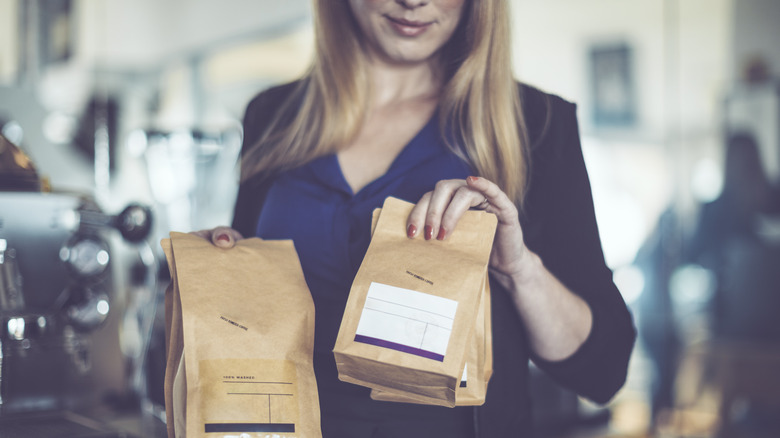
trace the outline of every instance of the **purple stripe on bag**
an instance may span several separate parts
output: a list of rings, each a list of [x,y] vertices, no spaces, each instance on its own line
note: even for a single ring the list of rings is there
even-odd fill
[[[395,350],[423,357],[443,362],[444,358],[444,355],[392,342],[372,337],[357,334],[355,337],[355,342],[359,342]]]
[[[295,423],[205,423],[205,433],[247,433],[251,432],[282,433],[295,433]]]

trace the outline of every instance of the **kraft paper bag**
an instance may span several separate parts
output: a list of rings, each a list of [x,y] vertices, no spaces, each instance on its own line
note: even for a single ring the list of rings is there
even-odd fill
[[[319,401],[312,363],[314,327],[314,306],[292,241],[266,241],[256,238],[241,240],[233,249],[222,249],[197,236],[172,232],[169,239],[163,239],[161,243],[168,260],[172,281],[166,293],[167,362],[165,381],[165,400],[169,437],[236,437],[321,438]]]
[[[479,406],[485,403],[488,383],[492,375],[492,327],[489,280],[486,274],[483,285],[482,296],[480,301],[474,333],[467,351],[466,362],[461,380],[455,392],[456,406]],[[438,404],[436,400],[430,401],[412,394],[372,389],[370,396],[373,400],[423,404]],[[372,215],[372,234],[381,213],[381,209],[375,209]]]
[[[352,285],[334,350],[340,380],[384,391],[410,394],[436,404],[452,407],[456,404],[456,389],[460,383],[477,318],[487,266],[497,222],[495,215],[480,211],[469,211],[464,214],[457,227],[445,241],[410,239],[406,236],[406,220],[414,204],[393,198],[386,198],[369,247]]]

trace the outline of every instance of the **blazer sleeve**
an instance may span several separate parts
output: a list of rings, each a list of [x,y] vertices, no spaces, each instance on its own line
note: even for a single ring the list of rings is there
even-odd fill
[[[244,182],[242,174],[242,180],[239,187],[234,210],[232,228],[238,231],[245,237],[252,237],[255,233],[254,229],[262,204],[262,199],[258,199],[259,191],[262,186],[253,179]],[[241,152],[241,158],[260,137],[262,133],[261,125],[263,120],[263,110],[265,95],[261,94],[251,100],[246,109],[243,119],[243,138]]]
[[[552,112],[543,140],[538,142],[532,153],[531,181],[525,207],[531,223],[526,238],[528,247],[538,254],[547,269],[567,287],[586,301],[593,314],[592,329],[584,344],[568,358],[553,362],[544,360],[532,353],[531,357],[535,364],[564,386],[585,397],[599,403],[607,403],[625,382],[629,360],[636,335],[631,315],[613,280],[612,273],[605,262],[596,221],[590,185],[582,153],[575,105],[554,96],[550,102],[548,110]]]
[[[241,152],[241,158],[256,144],[270,124],[272,120],[278,116],[277,111],[284,107],[287,100],[291,98],[301,82],[297,81],[270,88],[256,95],[248,104],[245,111],[242,124],[243,128],[243,138]],[[238,231],[245,237],[255,236],[255,229],[265,197],[272,181],[264,175],[257,175],[248,179],[244,179],[242,174],[242,180],[239,187],[233,215],[232,228]]]

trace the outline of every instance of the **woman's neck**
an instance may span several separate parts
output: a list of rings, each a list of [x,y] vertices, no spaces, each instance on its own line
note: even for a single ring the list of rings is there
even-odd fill
[[[424,100],[436,98],[440,93],[442,85],[441,75],[433,62],[409,64],[390,64],[376,60],[370,60],[368,72],[372,91],[371,107],[376,108],[412,100],[424,99]]]

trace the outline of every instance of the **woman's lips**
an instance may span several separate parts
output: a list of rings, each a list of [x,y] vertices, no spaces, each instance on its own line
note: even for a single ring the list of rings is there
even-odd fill
[[[413,21],[397,18],[390,16],[386,16],[392,28],[401,36],[414,37],[419,36],[427,30],[433,22]]]

